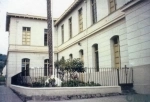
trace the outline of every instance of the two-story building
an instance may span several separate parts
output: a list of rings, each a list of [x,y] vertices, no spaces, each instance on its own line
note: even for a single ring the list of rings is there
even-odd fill
[[[11,81],[11,77],[22,71],[27,70],[27,76],[29,73],[29,68],[47,68],[43,70],[46,72],[47,72],[48,62],[48,45],[47,25],[47,19],[46,17],[42,17],[29,15],[21,14],[7,13],[6,26],[6,31],[9,31],[9,45],[7,57],[7,85],[9,85]],[[46,74],[48,73],[44,73]]]
[[[137,92],[142,93],[150,93],[150,45],[150,4],[150,0],[75,0],[73,4],[61,15],[55,23],[55,44],[55,55],[59,60],[62,58],[69,59],[76,58],[81,58],[84,62],[84,67],[94,67],[96,72],[100,68],[108,67],[115,68],[120,68],[125,66],[129,67],[133,67],[134,88]]]

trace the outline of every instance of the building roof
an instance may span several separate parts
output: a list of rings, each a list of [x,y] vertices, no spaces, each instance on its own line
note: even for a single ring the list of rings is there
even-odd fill
[[[34,19],[41,20],[45,20],[46,22],[47,18],[47,17],[38,16],[25,14],[9,13],[7,13],[6,20],[6,31],[9,31],[10,18],[12,17],[21,18]],[[58,20],[56,19],[58,18],[53,18],[54,21]]]
[[[70,14],[70,12],[71,12],[82,2],[86,0],[75,0],[69,7],[66,11],[65,9],[65,12],[59,17],[55,23],[55,26],[57,26],[66,16]]]
[[[22,14],[12,13],[7,13],[6,18],[6,31],[9,31],[10,18],[12,17],[21,18],[36,19],[41,20],[47,20],[47,17],[37,16],[30,15],[26,14]]]

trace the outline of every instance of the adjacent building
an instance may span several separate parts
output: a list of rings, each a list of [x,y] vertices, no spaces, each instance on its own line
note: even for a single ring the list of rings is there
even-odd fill
[[[75,0],[74,2],[63,14],[55,23],[55,43],[54,41],[55,49],[55,54],[59,60],[62,58],[68,59],[71,58],[81,58],[84,62],[84,67],[94,67],[95,71],[99,71],[99,68],[111,67],[112,68],[121,68],[125,66],[125,65],[130,68],[132,67],[134,71],[133,70],[134,84],[134,88],[137,92],[142,93],[150,93],[150,45],[150,4],[150,0]]]
[[[7,62],[7,85],[9,85],[11,81],[11,77],[22,71],[27,70],[27,76],[29,73],[29,68],[43,68],[45,64],[48,64],[48,44],[47,25],[47,18],[45,17],[43,17],[28,15],[21,14],[7,13],[6,26],[6,31],[9,31],[9,45],[8,52],[7,57],[8,55]]]

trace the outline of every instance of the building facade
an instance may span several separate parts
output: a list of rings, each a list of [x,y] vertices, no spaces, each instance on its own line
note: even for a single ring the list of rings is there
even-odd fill
[[[9,45],[7,57],[7,66],[6,64],[7,70],[7,85],[10,85],[11,81],[11,77],[22,71],[27,70],[29,70],[29,68],[43,68],[46,63],[48,59],[48,46],[47,23],[47,18],[45,17],[40,17],[28,15],[16,14],[11,13],[7,13],[6,30],[7,31],[9,31]],[[29,74],[28,72],[27,74]]]
[[[133,68],[133,72],[134,88],[138,93],[150,93],[150,42],[150,0],[75,0],[71,6],[58,18],[54,24],[53,38],[54,40],[54,61],[59,60],[62,58],[66,59],[81,58],[84,63],[84,67],[90,67],[95,68],[96,73],[100,68],[104,68],[108,67],[113,68],[121,68],[125,66],[125,65],[130,68]],[[10,84],[10,80],[12,76],[24,70],[28,70],[28,68],[37,67],[41,67],[48,66],[48,54],[47,39],[46,30],[47,26],[46,22],[46,18],[26,15],[11,14],[9,13],[7,17],[6,31],[9,31],[9,45],[7,63],[7,83]]]
[[[54,41],[55,53],[55,58],[61,59],[62,58],[68,59],[70,58],[81,58],[84,62],[84,67],[94,67],[96,72],[100,68],[109,67],[116,68],[120,68],[126,66],[130,68],[132,67],[134,71],[133,72],[134,88],[137,92],[142,93],[150,93],[150,52],[150,23],[149,25],[150,19],[150,0],[75,0],[74,2],[63,14],[55,23],[54,35],[55,43]]]

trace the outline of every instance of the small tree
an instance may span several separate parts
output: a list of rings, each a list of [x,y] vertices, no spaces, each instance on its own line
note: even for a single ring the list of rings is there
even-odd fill
[[[82,61],[78,58],[76,59],[70,60],[72,59],[67,60],[65,66],[65,70],[66,70],[70,72],[84,72],[85,71],[83,67],[84,66],[83,61]]]
[[[79,72],[77,73],[82,72],[86,71],[84,70],[84,66],[83,61],[82,62],[79,58],[75,59],[70,60],[72,59],[66,60],[63,59],[63,57],[60,61],[56,61],[55,63],[55,67],[56,67],[62,72],[58,74],[60,74],[62,75],[60,75],[62,80],[63,80],[63,78],[66,71],[68,73],[69,72],[71,78],[72,75],[72,79],[74,75],[75,77],[75,73],[73,72]]]

